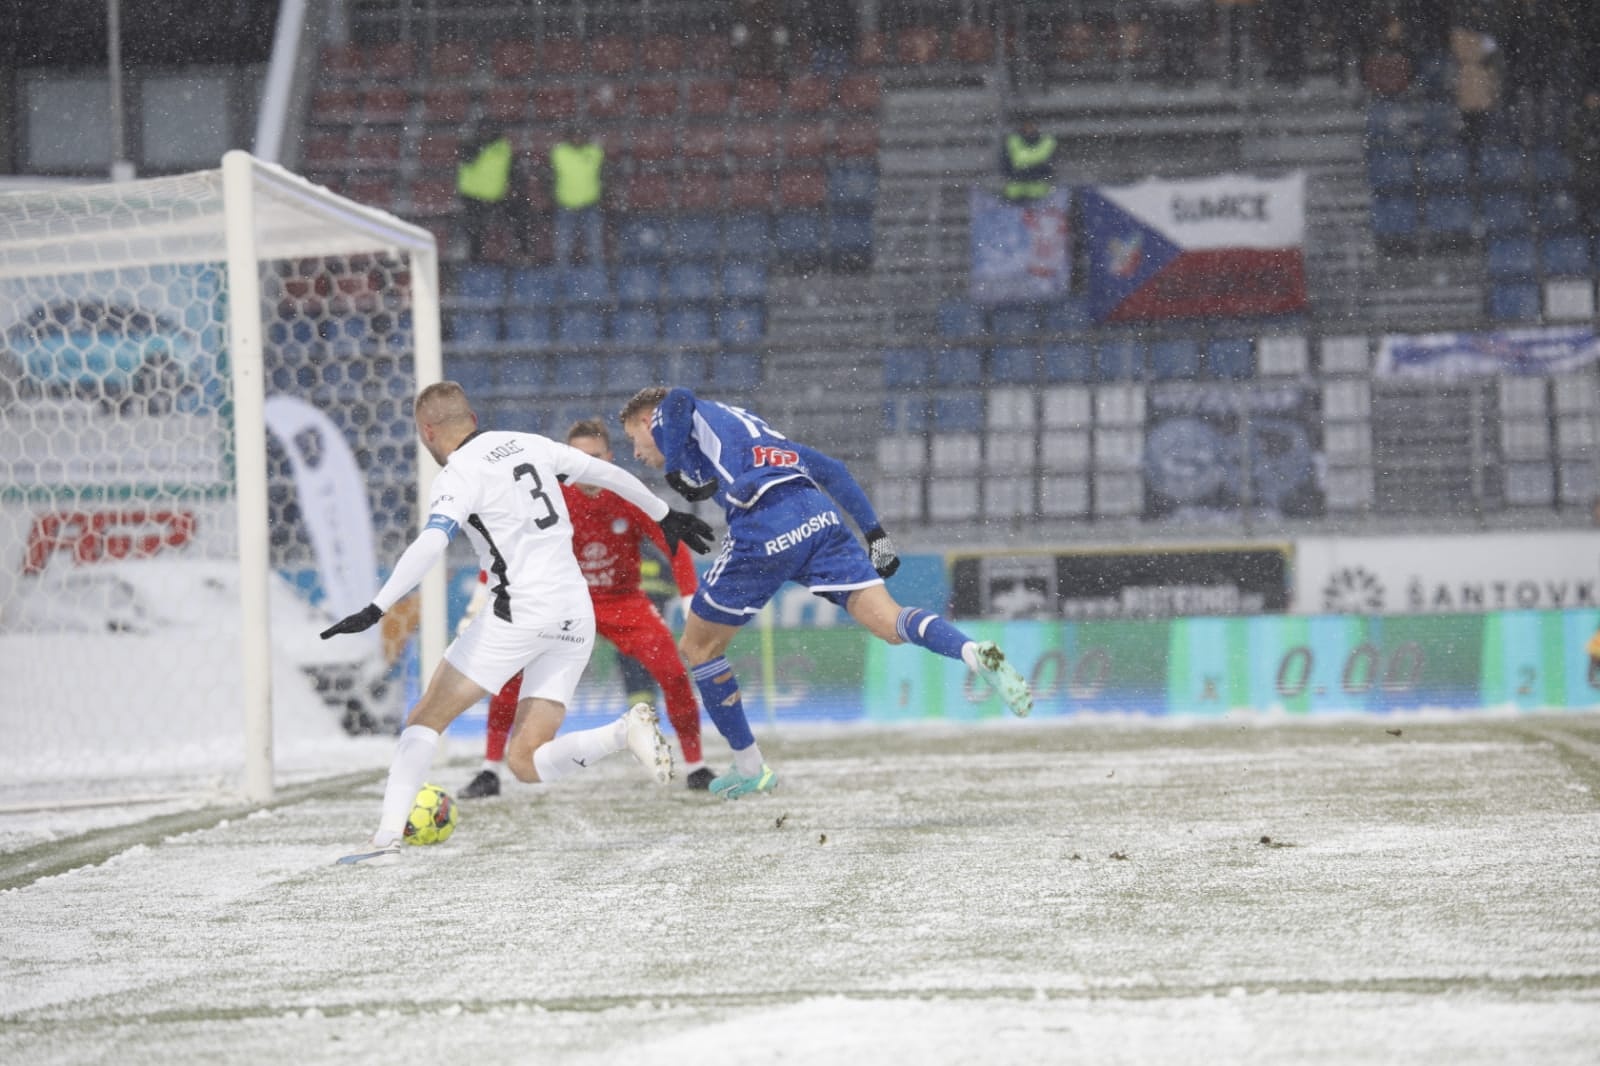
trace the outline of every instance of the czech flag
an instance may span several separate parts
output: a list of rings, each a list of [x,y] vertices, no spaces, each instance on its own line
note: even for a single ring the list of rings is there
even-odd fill
[[[1277,315],[1303,310],[1308,305],[1304,273],[1305,179],[1302,171],[1269,180],[1236,173],[1185,181],[1150,179],[1129,186],[1094,186],[1081,189],[1083,229],[1089,257],[1088,291],[1091,314],[1096,321],[1124,322],[1196,317]]]

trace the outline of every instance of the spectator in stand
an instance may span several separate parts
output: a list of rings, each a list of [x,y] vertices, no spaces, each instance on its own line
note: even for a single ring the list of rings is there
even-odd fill
[[[1449,38],[1450,55],[1455,65],[1455,87],[1456,103],[1460,114],[1464,141],[1475,153],[1485,142],[1499,107],[1501,90],[1498,44],[1483,27],[1481,13],[1474,12],[1451,28]]]
[[[590,265],[598,265],[604,262],[602,203],[605,149],[577,126],[569,126],[561,139],[550,151],[552,197],[555,207],[554,254],[556,265],[570,268],[577,228],[583,227]]]
[[[1300,86],[1305,78],[1307,62],[1307,40],[1311,11],[1307,0],[1271,0],[1262,7],[1266,22],[1268,45],[1267,77],[1278,83],[1289,86]]]
[[[1054,136],[1042,134],[1035,120],[1030,116],[1021,119],[1017,130],[1006,137],[1001,149],[1001,172],[1004,179],[1003,195],[1007,201],[1024,205],[1047,196],[1053,191],[1055,157],[1058,145]]]
[[[1415,76],[1416,58],[1413,42],[1407,24],[1398,14],[1390,13],[1385,19],[1362,63],[1362,82],[1365,88],[1376,97],[1391,98],[1402,96],[1410,87]]]
[[[1508,0],[1501,23],[1507,102],[1515,115],[1517,131],[1524,143],[1535,143],[1554,131],[1550,112],[1554,87],[1567,68],[1574,35],[1568,12],[1553,0]]]
[[[516,251],[526,254],[531,226],[532,205],[527,195],[526,183],[509,136],[495,127],[479,126],[463,141],[457,173],[457,195],[463,205],[470,260],[479,261],[485,258],[489,234],[498,226],[508,230]]]
[[[1591,87],[1585,91],[1568,124],[1564,147],[1572,166],[1573,175],[1570,186],[1578,210],[1580,225],[1592,241],[1600,239],[1600,87]]]
[[[731,60],[734,73],[740,78],[783,79],[787,72],[787,56],[790,44],[790,31],[780,17],[779,4],[774,0],[737,0],[729,33]]]
[[[1188,87],[1193,85],[1197,74],[1197,45],[1204,32],[1209,0],[1159,0],[1159,15],[1162,81],[1170,86]]]

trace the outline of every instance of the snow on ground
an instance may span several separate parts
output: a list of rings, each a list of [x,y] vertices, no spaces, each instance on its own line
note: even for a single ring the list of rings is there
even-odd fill
[[[624,755],[556,787],[518,786],[496,800],[466,803],[456,837],[384,870],[329,865],[372,828],[382,788],[376,769],[326,789],[291,787],[280,804],[254,814],[179,812],[140,827],[54,823],[46,844],[0,854],[0,955],[9,988],[0,1012],[0,1061],[37,1062],[566,1063],[717,1061],[983,1063],[1591,1063],[1600,1022],[1600,808],[1600,717],[1546,717],[1251,725],[1238,720],[1178,729],[1135,723],[999,723],[985,727],[786,728],[762,742],[784,781],[778,794],[729,804],[649,784]],[[433,779],[458,788],[476,767],[459,746]],[[71,869],[71,849],[98,838],[102,854]]]

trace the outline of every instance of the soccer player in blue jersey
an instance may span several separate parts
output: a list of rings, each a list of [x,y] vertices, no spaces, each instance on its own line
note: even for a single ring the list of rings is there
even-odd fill
[[[654,386],[639,391],[623,408],[620,419],[640,461],[665,472],[668,485],[691,501],[715,499],[724,510],[729,527],[719,552],[696,591],[679,644],[709,715],[734,752],[735,766],[711,782],[711,792],[728,799],[772,790],[778,778],[762,757],[743,711],[739,683],[724,653],[737,632],[790,579],[841,606],[873,634],[891,644],[911,642],[943,656],[958,659],[987,679],[1017,716],[1029,714],[1033,700],[1026,683],[993,642],[975,642],[935,613],[898,605],[883,583],[899,567],[899,558],[860,485],[839,460],[785,437],[747,410],[697,397],[688,389]],[[866,538],[866,548],[845,528],[835,504],[854,521]]]

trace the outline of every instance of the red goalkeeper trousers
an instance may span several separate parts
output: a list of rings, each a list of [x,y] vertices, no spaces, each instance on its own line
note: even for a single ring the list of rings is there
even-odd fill
[[[685,762],[692,764],[702,761],[700,712],[687,671],[677,651],[673,636],[650,600],[641,592],[630,594],[598,596],[593,599],[598,634],[613,643],[619,651],[641,663],[659,685],[665,698],[667,715],[681,747]],[[520,671],[490,701],[485,756],[490,761],[501,762],[515,720],[521,677]]]

